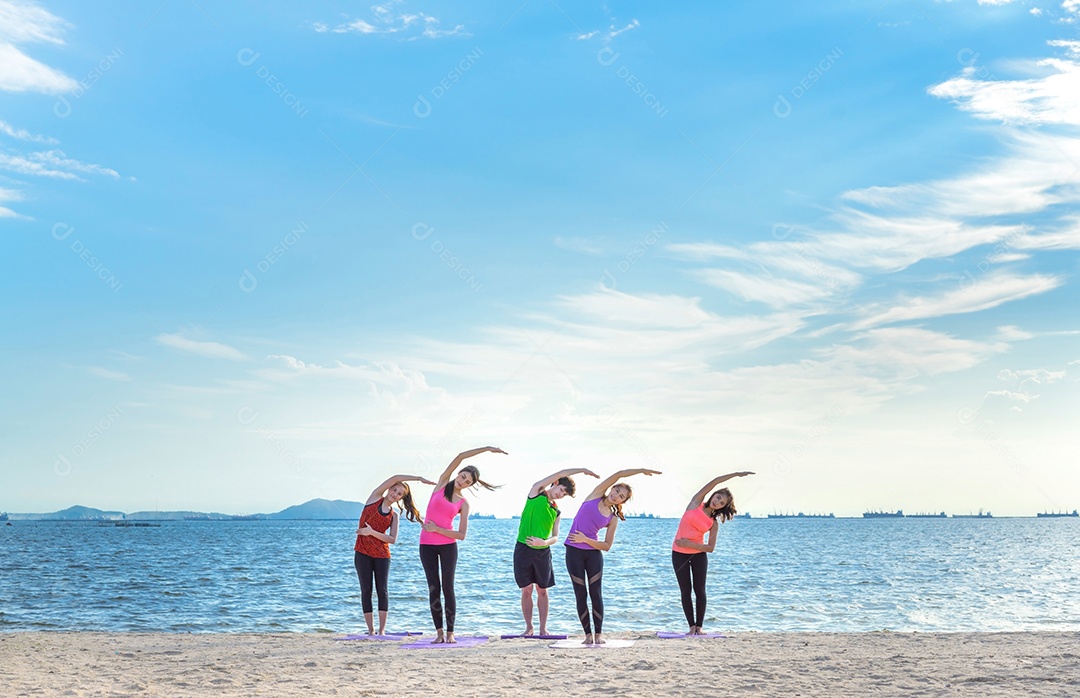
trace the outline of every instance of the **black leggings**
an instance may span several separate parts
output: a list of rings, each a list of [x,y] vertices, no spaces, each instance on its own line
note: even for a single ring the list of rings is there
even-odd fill
[[[588,599],[592,602],[592,618],[597,634],[601,634],[604,609],[601,585],[604,562],[602,551],[595,549],[585,550],[567,545],[566,550],[566,566],[572,582],[575,595],[578,615],[585,633],[591,635]]]
[[[388,611],[388,576],[390,564],[390,558],[375,558],[359,552],[354,553],[354,565],[356,569],[361,589],[363,613],[368,614],[373,612],[372,598],[373,584],[378,597],[378,611],[383,612]]]
[[[692,627],[701,627],[704,621],[706,605],[706,582],[708,563],[708,555],[703,552],[688,554],[672,551],[672,563],[680,589],[682,606],[688,624]],[[697,600],[697,613],[694,612],[694,605],[691,595],[691,589]]]
[[[458,547],[456,543],[440,545],[420,544],[419,554],[428,584],[430,609],[435,629],[439,630],[443,628],[443,607],[440,595],[445,596],[446,628],[447,632],[453,632],[456,614],[456,599],[454,589],[454,578],[458,555]]]

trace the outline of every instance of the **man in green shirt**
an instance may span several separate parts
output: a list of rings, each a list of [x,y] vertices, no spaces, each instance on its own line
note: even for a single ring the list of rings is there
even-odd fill
[[[521,603],[526,626],[523,636],[534,636],[533,620],[533,591],[535,587],[539,614],[540,636],[547,636],[548,600],[548,590],[555,582],[550,546],[557,542],[560,512],[555,502],[565,496],[574,496],[575,484],[570,476],[579,473],[600,477],[589,469],[577,468],[559,471],[535,483],[530,490],[520,521],[519,530],[513,558],[515,580],[522,592]]]

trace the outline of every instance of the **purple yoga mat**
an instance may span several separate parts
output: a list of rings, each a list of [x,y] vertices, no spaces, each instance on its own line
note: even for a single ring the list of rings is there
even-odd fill
[[[707,639],[726,638],[727,636],[717,633],[707,633],[700,635],[690,635],[686,633],[670,632],[661,631],[657,633],[657,637],[663,639]]]
[[[352,634],[333,639],[339,641],[400,641],[412,637],[420,637],[423,633],[417,632],[409,632],[407,633],[399,632],[387,633],[381,636],[377,635],[359,634]]]
[[[501,639],[524,639],[547,640],[562,640],[567,639],[568,635],[533,635],[529,636],[518,634],[509,634],[507,635],[501,635]]]
[[[474,647],[484,643],[488,640],[487,636],[462,636],[456,638],[456,643],[444,643],[434,644],[434,638],[426,638],[399,645],[400,649],[441,649],[464,648]]]

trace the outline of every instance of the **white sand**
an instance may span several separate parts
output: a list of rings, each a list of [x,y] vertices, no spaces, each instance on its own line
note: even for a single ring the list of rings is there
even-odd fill
[[[714,640],[664,640],[638,633],[615,633],[610,637],[637,640],[632,648],[604,650],[554,650],[545,642],[494,639],[476,648],[406,651],[389,642],[341,642],[322,634],[0,633],[0,693],[4,696],[287,696],[370,695],[510,696],[544,694],[553,698],[597,692],[610,695],[883,696],[1080,696],[1080,633],[867,634],[745,633]]]

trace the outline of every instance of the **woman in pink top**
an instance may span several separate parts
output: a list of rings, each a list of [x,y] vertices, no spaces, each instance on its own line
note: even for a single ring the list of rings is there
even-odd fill
[[[437,633],[434,643],[454,643],[454,626],[456,614],[456,598],[454,590],[454,578],[457,560],[457,541],[466,539],[470,504],[462,496],[463,490],[478,484],[491,491],[496,488],[480,479],[478,468],[471,465],[463,467],[456,477],[451,479],[455,471],[465,459],[486,452],[505,454],[503,450],[493,447],[483,447],[461,453],[448,465],[438,480],[429,502],[420,536],[419,554],[429,588],[429,600],[433,622]],[[446,633],[444,637],[442,597],[445,597],[446,617]],[[453,529],[453,519],[459,517],[458,529]]]
[[[672,562],[680,589],[683,611],[689,626],[689,635],[701,635],[706,605],[706,581],[708,562],[707,554],[714,551],[719,523],[728,521],[737,514],[732,493],[726,487],[713,492],[704,504],[706,493],[718,485],[730,479],[755,474],[747,471],[724,475],[713,479],[699,490],[690,501],[680,521],[672,549]],[[695,613],[691,590],[697,601],[697,609]],[[705,533],[709,534],[709,542],[705,543]]]

